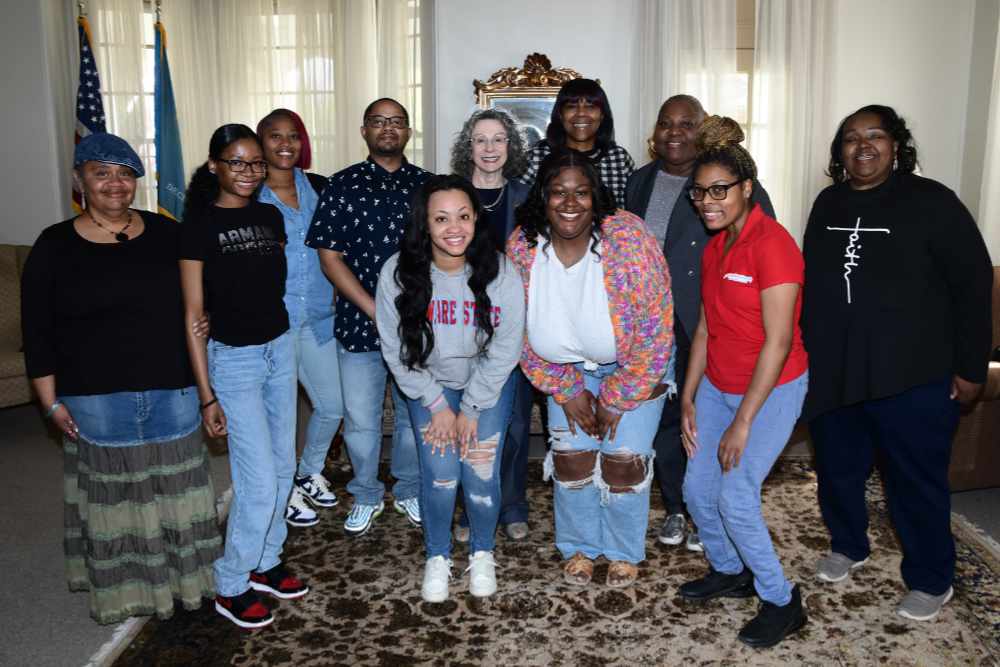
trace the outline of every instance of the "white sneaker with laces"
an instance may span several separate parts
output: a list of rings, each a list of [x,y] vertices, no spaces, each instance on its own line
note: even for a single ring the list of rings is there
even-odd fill
[[[286,510],[286,522],[290,525],[298,527],[308,527],[316,525],[319,521],[317,514],[309,505],[305,497],[298,487],[293,485],[293,489]]]
[[[332,507],[338,504],[338,500],[335,494],[331,489],[328,480],[320,473],[295,478],[295,487],[301,491],[313,505],[320,507],[327,508]]]
[[[421,593],[423,600],[433,603],[444,602],[448,597],[448,587],[451,576],[452,561],[440,555],[430,558],[426,561]]]
[[[470,558],[466,572],[470,572],[470,581],[469,592],[475,597],[488,597],[496,592],[497,586],[495,570],[496,566],[492,551],[476,551]]]

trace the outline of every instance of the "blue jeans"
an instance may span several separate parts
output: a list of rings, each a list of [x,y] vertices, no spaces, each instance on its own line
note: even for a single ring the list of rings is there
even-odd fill
[[[488,462],[472,462],[468,456],[463,462],[455,448],[449,448],[442,454],[432,454],[430,446],[423,443],[422,432],[429,424],[433,415],[417,400],[407,399],[420,464],[421,484],[421,502],[426,558],[441,555],[449,559],[451,551],[451,522],[454,514],[458,485],[462,487],[466,510],[470,523],[470,553],[493,550],[495,545],[495,532],[500,512],[501,492],[501,478],[500,471],[507,426],[509,422],[516,380],[513,372],[506,382],[496,404],[480,414],[477,424],[478,443],[481,448],[494,450]],[[445,388],[444,394],[452,410],[457,413],[464,392]]]
[[[136,392],[117,392],[108,394],[64,396],[58,397],[73,417],[82,437],[92,444],[109,447],[120,447],[175,440],[188,435],[201,426],[201,420],[197,390],[194,386],[181,389],[151,390]]]
[[[295,466],[295,437],[297,392],[293,344],[289,332],[265,344],[234,347],[210,340],[208,344],[209,371],[212,387],[227,418],[229,455],[233,489],[224,554],[214,564],[217,593],[224,596],[237,596],[248,590],[250,571],[265,571],[279,564],[283,545],[286,537],[285,508],[290,494]]]
[[[347,491],[361,504],[376,505],[384,499],[385,487],[377,477],[382,444],[383,403],[388,370],[379,351],[365,352],[348,352],[338,342],[337,347],[339,358],[345,413],[344,437],[355,476],[347,485]],[[420,476],[415,441],[405,400],[393,380],[391,388],[395,419],[392,443],[391,475],[397,480],[392,491],[397,501],[417,497],[420,489]]]
[[[723,475],[718,458],[718,448],[722,435],[732,422],[744,395],[721,392],[704,376],[697,390],[695,402],[698,448],[688,463],[683,487],[685,503],[696,525],[708,560],[716,571],[727,574],[739,574],[746,565],[753,572],[755,588],[761,599],[780,606],[787,605],[791,598],[791,584],[785,577],[760,509],[761,485],[786,445],[800,413],[808,384],[808,372],[797,378],[774,388],[753,420],[745,449],[737,466]]]
[[[338,353],[334,339],[322,345],[318,343],[311,326],[307,323],[291,331],[299,382],[304,388],[313,406],[313,413],[308,423],[305,443],[296,473],[301,477],[322,473],[330,446],[344,414]]]
[[[577,425],[575,436],[570,432],[563,408],[548,396],[548,416],[552,445],[544,464],[546,479],[554,473],[553,451],[574,451],[597,450],[598,454],[592,482],[581,485],[562,483],[557,478],[554,489],[554,503],[556,546],[565,559],[579,552],[591,559],[604,555],[608,560],[638,563],[645,559],[645,536],[648,524],[649,504],[649,487],[653,471],[652,461],[654,457],[652,445],[666,397],[665,394],[621,415],[614,442],[606,438],[600,442],[585,433]],[[601,457],[605,455],[630,453],[644,458],[646,478],[626,493],[611,492],[601,476]],[[584,370],[582,363],[576,366],[583,374],[586,389],[597,397],[603,379],[616,371],[617,363],[600,366],[594,371]]]

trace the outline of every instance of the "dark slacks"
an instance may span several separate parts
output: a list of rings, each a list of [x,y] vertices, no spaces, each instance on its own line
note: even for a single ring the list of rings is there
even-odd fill
[[[675,374],[678,394],[676,398],[666,400],[653,445],[655,453],[654,468],[662,499],[668,515],[684,513],[684,505],[682,488],[687,464],[687,456],[682,446],[680,422],[681,417],[680,402],[680,395],[683,390],[684,380],[690,349],[690,343],[682,325],[678,320],[675,324],[675,339],[677,344]]]
[[[856,561],[867,558],[870,551],[865,486],[878,452],[883,472],[888,509],[903,550],[902,577],[908,588],[934,595],[943,594],[952,584],[955,562],[955,549],[950,527],[950,493],[948,481],[951,441],[959,418],[959,404],[949,398],[950,379],[915,387],[897,395],[838,408],[811,420],[810,430],[815,447],[819,502],[823,518],[830,532],[832,550]]]

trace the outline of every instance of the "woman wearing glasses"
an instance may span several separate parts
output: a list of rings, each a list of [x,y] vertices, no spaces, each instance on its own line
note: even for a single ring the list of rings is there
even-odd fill
[[[681,401],[682,440],[689,459],[683,489],[686,504],[697,526],[711,568],[706,576],[680,586],[680,596],[698,601],[719,597],[752,597],[755,590],[762,603],[756,616],[739,631],[738,639],[753,647],[773,646],[806,622],[799,589],[785,578],[760,509],[760,486],[786,444],[802,406],[808,382],[808,362],[799,327],[804,266],[801,253],[789,233],[750,199],[757,173],[753,159],[741,145],[743,133],[734,120],[715,116],[705,119],[698,137],[699,152],[689,194],[709,231],[717,232],[707,245],[702,258],[702,303],[700,320],[694,334]]]
[[[285,569],[279,557],[288,531],[284,511],[291,489],[295,460],[296,378],[289,320],[283,301],[287,269],[283,249],[286,239],[281,213],[273,206],[255,201],[254,194],[265,177],[267,165],[258,136],[246,125],[228,124],[217,129],[210,139],[209,158],[195,173],[187,189],[180,247],[180,266],[188,333],[188,350],[197,383],[203,422],[211,437],[228,436],[233,494],[224,555],[215,562],[216,610],[241,627],[254,628],[271,624],[273,617],[256,593],[261,590],[282,599],[301,597],[309,589]],[[196,336],[193,325],[208,312],[211,317],[211,340]]]

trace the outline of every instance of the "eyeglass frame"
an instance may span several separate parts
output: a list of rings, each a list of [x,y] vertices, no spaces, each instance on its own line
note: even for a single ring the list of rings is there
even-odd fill
[[[382,129],[387,125],[393,129],[409,129],[409,120],[404,116],[393,116],[369,115],[364,120],[365,126],[375,129]]]
[[[727,198],[729,189],[741,183],[747,179],[738,179],[728,184],[713,184],[706,188],[694,185],[688,189],[688,197],[693,201],[703,201],[707,193],[713,201],[721,201]],[[717,188],[723,188],[722,196],[716,196],[712,191]],[[701,191],[701,196],[697,197],[695,193]]]
[[[470,138],[470,145],[476,146],[480,145],[484,147],[488,145],[501,146],[509,145],[511,139],[507,135],[488,137],[485,135],[478,135]]]
[[[253,161],[253,162],[241,160],[236,158],[230,159],[224,159],[220,158],[213,161],[221,163],[225,163],[233,173],[244,173],[249,166],[251,173],[266,173],[267,171],[268,164],[265,160]],[[261,165],[261,170],[254,169],[253,165]],[[235,168],[237,164],[245,165],[240,168]]]

